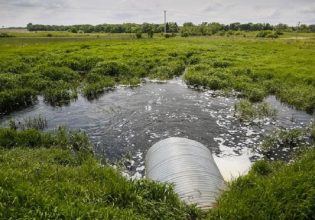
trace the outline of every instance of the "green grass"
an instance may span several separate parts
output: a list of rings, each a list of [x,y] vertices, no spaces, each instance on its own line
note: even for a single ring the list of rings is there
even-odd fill
[[[227,188],[218,199],[214,208],[205,213],[194,206],[188,205],[181,201],[173,189],[172,185],[154,182],[145,179],[139,180],[131,180],[124,177],[120,171],[109,165],[103,165],[95,159],[91,150],[92,146],[86,134],[80,131],[68,131],[64,128],[60,128],[54,131],[44,132],[27,127],[16,130],[12,128],[0,128],[0,219],[78,219],[176,219],[237,219],[311,219],[315,217],[315,148],[310,148],[298,156],[293,163],[259,161],[255,163],[248,174],[228,183]],[[289,145],[296,135],[287,134],[281,136],[284,143]],[[34,118],[31,125],[42,124],[42,119]],[[27,124],[32,120],[28,119]]]
[[[42,148],[36,149],[16,148],[11,150],[0,149],[0,219],[34,218],[39,219],[75,219],[79,218],[84,219],[189,219],[191,214],[193,215],[195,208],[186,205],[182,203],[174,192],[171,186],[152,182],[146,180],[136,181],[128,180],[124,177],[116,170],[108,166],[101,166],[94,158],[87,158],[83,162],[79,163],[70,150],[56,148],[46,149]]]
[[[297,157],[295,162],[291,164],[287,164],[279,162],[270,163],[262,161],[256,162],[251,169],[248,175],[243,176],[230,183],[225,191],[218,200],[215,208],[209,211],[208,215],[208,219],[255,219],[259,220],[268,219],[315,219],[315,150],[312,149]]]
[[[93,156],[90,143],[86,135],[81,132],[69,132],[62,128],[54,132],[44,133],[35,129],[17,130],[2,127],[0,131],[0,219],[75,219],[79,218],[84,219],[189,219],[201,213],[197,208],[184,204],[173,190],[173,186],[167,184],[157,183],[147,180],[130,180],[122,176],[121,172],[108,165],[102,165]]]
[[[315,107],[315,90],[314,55],[315,41],[314,34],[299,33],[299,39],[295,41],[293,33],[286,33],[277,39],[261,39],[255,37],[256,33],[247,33],[254,35],[246,37],[239,35],[230,36],[192,37],[185,38],[179,37],[165,39],[159,35],[152,39],[137,39],[126,35],[104,34],[98,38],[93,34],[78,34],[54,32],[52,37],[45,37],[45,33],[16,33],[17,37],[0,39],[0,99],[1,113],[9,113],[17,109],[33,104],[36,99],[36,95],[43,95],[48,103],[55,105],[67,104],[77,96],[77,92],[82,93],[89,98],[95,97],[106,89],[118,84],[137,85],[142,77],[162,79],[168,79],[180,75],[188,68],[184,78],[188,84],[208,87],[212,89],[237,90],[252,102],[261,101],[267,94],[275,94],[280,100],[305,111],[313,112]],[[107,63],[113,66],[110,74],[100,68],[106,68]]]
[[[268,117],[274,117],[277,113],[277,111],[271,107],[268,103],[264,102],[256,103],[252,103],[248,100],[246,99],[242,99],[244,100],[241,100],[235,104],[235,114],[239,119],[241,121],[250,122],[254,120],[255,119],[262,119]]]

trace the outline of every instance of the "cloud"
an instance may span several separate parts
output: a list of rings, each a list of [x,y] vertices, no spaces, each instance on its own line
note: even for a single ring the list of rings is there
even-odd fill
[[[63,8],[67,7],[67,1],[57,0],[58,1],[40,0],[10,0],[12,1],[8,1],[4,4],[1,4],[8,7],[17,8],[38,8],[38,7],[50,9],[53,8]]]
[[[88,23],[92,24],[133,22],[140,23],[146,22],[159,23],[163,23],[163,10],[167,10],[167,16],[168,20],[177,22],[180,24],[189,21],[196,23],[200,23],[204,21],[211,22],[217,21],[222,23],[243,22],[267,22],[275,24],[280,22],[295,25],[299,20],[303,23],[315,23],[315,16],[311,16],[315,13],[315,7],[314,0],[262,0],[260,1],[244,0],[161,0],[58,0],[0,0],[0,12],[1,16],[0,25],[11,26],[25,26],[28,22],[46,24],[77,24]]]

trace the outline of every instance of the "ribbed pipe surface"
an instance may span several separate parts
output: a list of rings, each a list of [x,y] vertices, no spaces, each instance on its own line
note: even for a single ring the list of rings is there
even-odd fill
[[[173,183],[175,184],[175,190],[184,201],[189,204],[197,204],[198,208],[205,209],[211,208],[217,196],[224,186],[224,180],[211,154],[210,150],[200,143],[195,141],[184,138],[177,138],[173,137],[160,141],[152,146],[148,151],[145,159],[146,173],[147,178],[157,181]]]

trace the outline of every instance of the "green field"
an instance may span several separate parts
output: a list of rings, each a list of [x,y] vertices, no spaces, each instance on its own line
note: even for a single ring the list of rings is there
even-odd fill
[[[240,107],[245,110],[251,107],[250,102],[260,103],[267,95],[274,95],[283,102],[312,114],[315,109],[315,35],[310,33],[285,33],[276,39],[257,38],[255,32],[249,32],[244,35],[193,37],[178,37],[165,38],[157,34],[153,39],[147,38],[138,39],[132,34],[76,34],[65,32],[25,33],[11,33],[14,37],[0,38],[0,115],[8,114],[36,103],[37,96],[43,96],[45,102],[53,106],[62,106],[74,100],[81,94],[88,99],[94,99],[107,90],[120,84],[138,86],[144,77],[166,80],[181,75],[190,86],[222,90],[227,94],[234,90],[245,100]],[[91,145],[86,135],[81,132],[69,132],[63,129],[52,132],[42,132],[37,128],[16,129],[13,127],[0,129],[0,219],[36,218],[43,219],[72,219],[80,217],[84,219],[193,219],[197,217],[201,219],[315,219],[315,194],[314,183],[315,158],[314,150],[310,150],[296,158],[294,164],[257,162],[248,175],[243,176],[229,184],[228,190],[219,198],[215,208],[207,213],[203,213],[193,206],[189,206],[181,202],[170,186],[143,180],[135,181],[124,178],[118,171],[107,165],[102,165],[91,155]],[[315,127],[309,130],[314,142]],[[282,136],[290,140],[290,134]]]
[[[40,33],[22,33],[24,37],[0,38],[0,86],[0,113],[8,113],[34,103],[37,95],[43,95],[46,101],[53,105],[60,105],[65,104],[76,98],[79,92],[88,98],[92,99],[109,87],[113,87],[118,84],[138,85],[143,77],[166,79],[182,75],[187,67],[184,78],[188,84],[209,87],[210,89],[237,90],[245,97],[254,102],[260,101],[269,94],[274,94],[282,101],[312,114],[315,108],[315,41],[314,34],[301,33],[297,41],[291,33],[284,34],[278,39],[265,39],[253,37],[231,36],[194,37],[186,38],[178,37],[166,39],[158,36],[153,39],[137,39],[131,34],[103,34],[98,38],[93,34],[88,34],[85,38],[82,34],[76,35],[68,33],[62,37],[41,37],[48,34]],[[58,36],[66,33],[52,33]]]

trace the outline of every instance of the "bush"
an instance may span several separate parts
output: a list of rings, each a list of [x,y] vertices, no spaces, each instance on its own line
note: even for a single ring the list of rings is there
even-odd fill
[[[256,37],[265,38],[278,38],[278,36],[277,32],[273,31],[259,31],[256,36]]]
[[[0,38],[5,38],[14,37],[14,36],[7,33],[0,33]]]
[[[189,37],[189,33],[184,31],[185,32],[181,32],[181,37]]]
[[[165,33],[163,35],[165,38],[169,38],[177,36],[173,33]]]
[[[143,38],[142,37],[142,32],[137,32],[136,34],[136,38],[139,39]]]
[[[149,31],[147,34],[148,34],[148,38],[153,38],[154,34],[154,32],[153,31]]]

